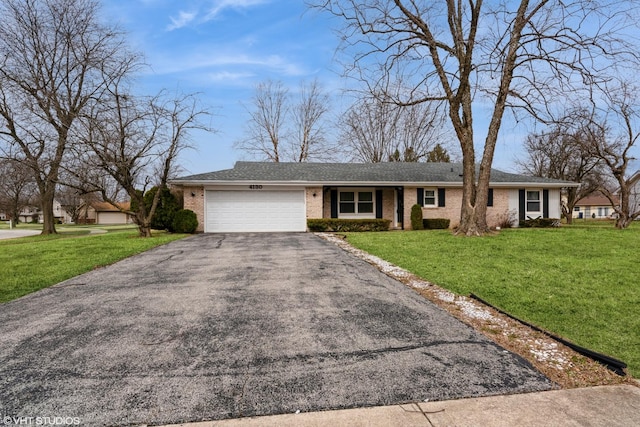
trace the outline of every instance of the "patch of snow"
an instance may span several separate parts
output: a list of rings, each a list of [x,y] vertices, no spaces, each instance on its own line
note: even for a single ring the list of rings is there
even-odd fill
[[[446,302],[454,302],[457,296],[453,293],[445,290],[439,290],[435,292],[439,299]]]
[[[479,307],[472,302],[464,299],[460,299],[455,302],[462,310],[464,314],[470,317],[478,319],[487,320],[493,320],[494,316],[490,312]]]
[[[558,344],[554,342],[550,341],[544,341],[537,339],[533,341],[530,351],[534,356],[538,360],[542,362],[549,362],[554,363],[558,365],[567,365],[570,363],[561,353],[558,349]]]

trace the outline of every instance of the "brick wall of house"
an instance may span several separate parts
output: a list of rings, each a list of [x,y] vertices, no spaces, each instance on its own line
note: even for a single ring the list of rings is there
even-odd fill
[[[450,228],[458,226],[460,221],[460,209],[462,201],[462,189],[454,188],[446,188],[445,193],[445,207],[423,207],[423,218],[445,218],[450,220]],[[404,228],[408,230],[411,229],[411,207],[417,203],[417,187],[405,187],[404,194]]]
[[[510,214],[516,223],[518,218],[516,211],[509,213],[509,189],[493,189],[493,206],[487,207],[487,224],[493,228],[500,225]]]
[[[196,213],[198,222],[197,232],[203,232],[204,230],[205,217],[204,200],[205,200],[203,187],[184,187],[184,204],[183,202],[184,209],[189,209]]]
[[[306,218],[323,218],[323,187],[307,187],[305,192],[306,202]]]
[[[403,217],[404,229],[407,230],[413,229],[411,227],[411,210],[412,206],[416,204],[417,200],[417,187],[405,187],[403,195],[404,207],[404,213]]]
[[[450,228],[458,227],[460,220],[460,211],[462,204],[462,188],[446,188],[445,193],[445,207],[423,207],[423,218],[446,218],[450,220]],[[490,227],[494,227],[500,224],[505,217],[509,215],[509,189],[493,189],[493,206],[487,208],[487,222]],[[405,229],[411,229],[411,222],[410,218],[412,206],[417,203],[417,188],[413,187],[405,187],[404,199],[405,203],[404,219]]]
[[[445,188],[445,207],[423,207],[423,218],[433,219],[434,218],[445,218],[450,220],[450,228],[454,228],[458,226],[460,222],[460,211],[462,203],[462,194],[463,190],[460,188]]]

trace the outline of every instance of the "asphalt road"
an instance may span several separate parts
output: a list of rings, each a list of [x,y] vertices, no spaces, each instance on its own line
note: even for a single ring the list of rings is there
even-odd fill
[[[87,425],[164,424],[259,415],[311,411],[546,390],[553,385],[519,357],[500,348],[398,282],[380,273],[377,269],[312,234],[282,234],[200,235],[177,241],[0,306],[0,416],[60,417]]]

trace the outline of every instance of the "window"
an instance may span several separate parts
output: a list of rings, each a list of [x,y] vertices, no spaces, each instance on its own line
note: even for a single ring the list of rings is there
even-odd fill
[[[374,213],[374,200],[372,191],[341,191],[339,194],[339,214],[344,215],[358,215],[369,216]]]
[[[340,201],[339,208],[340,213],[355,213],[355,192],[341,192],[339,197]]]
[[[575,206],[574,209],[574,211],[578,212],[580,211],[580,207],[579,206]]]
[[[437,204],[436,191],[432,189],[425,189],[424,192],[424,206],[427,207],[433,207],[437,206]]]
[[[374,209],[373,202],[373,192],[358,192],[358,213],[373,213]]]
[[[540,191],[526,191],[526,208],[527,212],[541,212]]]

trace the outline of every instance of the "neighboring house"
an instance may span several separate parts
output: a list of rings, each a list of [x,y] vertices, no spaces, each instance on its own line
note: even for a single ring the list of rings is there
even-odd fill
[[[94,202],[87,208],[86,215],[86,219],[93,219],[95,224],[105,225],[124,224],[129,224],[133,223],[133,216],[126,212],[130,211],[130,202],[125,202],[119,203],[115,206],[107,202]]]
[[[40,223],[44,222],[44,218],[40,206],[27,206],[19,213],[18,217],[20,222],[27,223],[36,222]],[[71,217],[67,213],[62,207],[59,201],[54,200],[53,209],[54,217],[57,223],[67,223],[71,222]]]
[[[239,232],[306,231],[306,219],[311,218],[383,218],[391,220],[391,228],[407,229],[411,227],[410,216],[411,206],[417,203],[423,206],[423,218],[449,218],[453,228],[459,224],[462,199],[462,165],[449,163],[386,163],[364,164],[336,163],[285,163],[239,162],[231,169],[183,177],[170,181],[173,185],[182,187],[184,192],[184,207],[197,213],[199,232]],[[497,226],[509,213],[517,219],[544,217],[561,218],[560,188],[577,185],[577,183],[505,173],[492,169],[487,218],[490,226]]]
[[[599,219],[610,219],[614,213],[614,209],[612,203],[605,195],[598,191],[593,193],[588,196],[581,199],[574,205],[573,218],[584,219],[592,218]],[[614,202],[618,204],[618,197],[614,195]]]
[[[631,189],[630,194],[630,209],[631,213],[640,211],[640,169],[631,177],[629,181]]]

